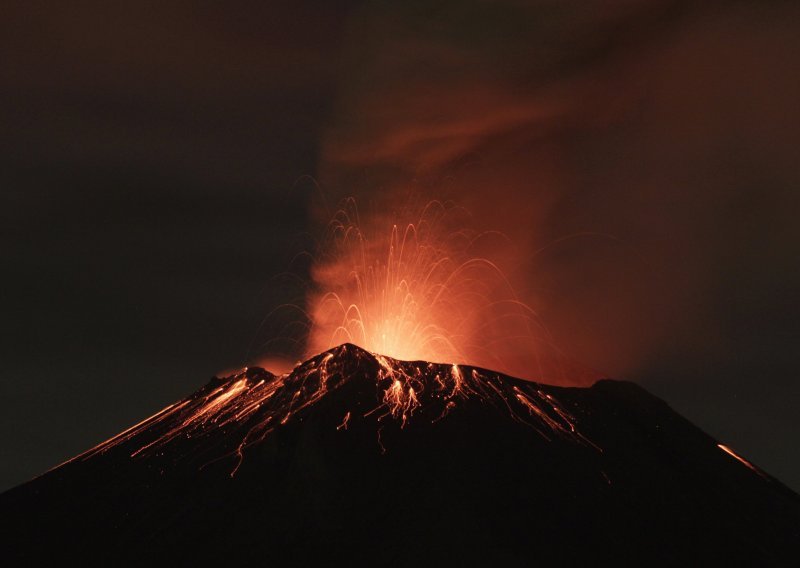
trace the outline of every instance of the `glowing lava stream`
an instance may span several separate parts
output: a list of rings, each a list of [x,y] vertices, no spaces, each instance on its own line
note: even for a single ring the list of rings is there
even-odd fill
[[[732,457],[751,470],[756,473],[760,476],[766,478],[765,474],[762,472],[755,466],[752,463],[740,456],[729,447],[720,443],[716,445],[724,452]]]
[[[395,421],[401,429],[410,425],[419,413],[432,423],[443,419],[467,399],[474,398],[492,405],[516,421],[533,428],[546,440],[557,437],[601,451],[579,432],[576,419],[538,384],[508,378],[496,373],[470,367],[422,362],[408,362],[370,353],[352,344],[344,344],[309,360],[295,368],[291,373],[275,375],[259,368],[244,369],[224,379],[216,379],[188,399],[167,407],[144,421],[72,460],[84,460],[123,445],[129,450],[132,458],[157,454],[170,444],[193,438],[202,438],[222,429],[238,444],[225,455],[237,458],[231,475],[235,474],[242,462],[246,448],[264,440],[270,433],[296,419],[302,420],[304,412],[334,391],[348,384],[374,391],[375,407],[357,414],[355,406],[329,427],[342,432],[352,428],[355,423],[373,422],[380,446],[380,431],[388,421]]]

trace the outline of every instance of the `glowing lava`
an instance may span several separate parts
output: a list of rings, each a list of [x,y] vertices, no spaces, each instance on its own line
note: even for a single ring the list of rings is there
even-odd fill
[[[755,466],[750,462],[739,455],[735,452],[729,447],[721,443],[716,445],[724,452],[729,455],[748,468],[760,476],[764,477],[764,474]]]
[[[151,417],[72,460],[85,460],[125,444],[132,458],[164,453],[166,446],[188,439],[212,436],[221,429],[229,434],[233,444],[224,456],[235,459],[230,475],[235,475],[244,458],[245,450],[295,420],[302,420],[306,412],[333,391],[346,387],[375,398],[375,405],[371,408],[350,407],[340,419],[329,424],[332,430],[340,431],[371,424],[382,452],[388,451],[381,439],[381,430],[392,423],[401,431],[419,416],[431,423],[438,422],[471,398],[494,406],[515,421],[532,428],[548,441],[557,436],[583,446],[599,449],[578,431],[576,418],[538,384],[514,379],[478,368],[420,362],[401,361],[387,356],[371,354],[352,344],[345,344],[317,356],[296,367],[291,373],[276,375],[259,368],[244,369],[228,377],[215,380],[190,398],[169,406]]]
[[[400,222],[401,214],[389,220],[376,216],[376,225],[362,226],[355,200],[346,200],[331,222],[313,273],[317,291],[311,295],[309,313],[311,328],[306,356],[310,356],[345,342],[353,343],[373,353],[381,353],[398,359],[464,363],[490,368],[512,375],[558,384],[575,384],[582,381],[565,375],[564,362],[534,310],[520,300],[500,266],[499,259],[508,257],[509,241],[497,233],[481,233],[465,229],[462,209],[431,201],[412,222]]]

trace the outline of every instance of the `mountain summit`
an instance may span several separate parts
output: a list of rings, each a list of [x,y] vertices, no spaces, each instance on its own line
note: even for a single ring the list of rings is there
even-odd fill
[[[632,383],[603,380],[588,388],[564,388],[528,382],[470,366],[398,361],[346,344],[314,357],[282,376],[255,367],[212,381],[192,395],[40,477],[0,495],[0,510],[9,525],[4,532],[6,555],[20,562],[52,561],[73,558],[112,563],[271,562],[403,565],[502,563],[506,565],[559,564],[715,564],[796,565],[800,528],[800,497]]]

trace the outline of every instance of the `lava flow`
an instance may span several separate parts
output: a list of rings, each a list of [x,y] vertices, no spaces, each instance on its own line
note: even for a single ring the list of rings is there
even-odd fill
[[[372,393],[375,403],[370,409],[349,408],[330,428],[338,430],[348,429],[358,422],[373,421],[378,444],[383,452],[387,451],[379,435],[387,421],[396,423],[401,430],[417,417],[434,423],[444,418],[466,400],[475,399],[503,410],[510,418],[535,430],[545,441],[557,437],[600,450],[578,431],[575,417],[539,384],[502,376],[498,373],[467,366],[404,361],[368,352],[352,344],[344,344],[302,363],[289,374],[275,375],[261,368],[246,368],[228,377],[216,379],[191,397],[169,407],[74,459],[83,461],[129,442],[130,457],[135,458],[161,453],[173,442],[192,438],[197,440],[224,430],[235,443],[227,453],[216,459],[233,458],[232,477],[240,466],[247,448],[265,439],[271,432],[293,420],[302,420],[306,410],[332,392],[345,386]]]

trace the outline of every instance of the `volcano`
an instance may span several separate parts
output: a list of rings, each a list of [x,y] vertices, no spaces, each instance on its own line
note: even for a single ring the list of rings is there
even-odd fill
[[[566,388],[535,383],[468,366],[398,361],[346,344],[312,358],[283,376],[255,367],[210,382],[195,393],[59,467],[0,496],[5,556],[26,563],[78,560],[116,564],[233,562],[354,565],[506,564],[711,564],[797,565],[800,536],[800,496],[678,415],[659,399],[630,382],[602,380],[587,388]]]

